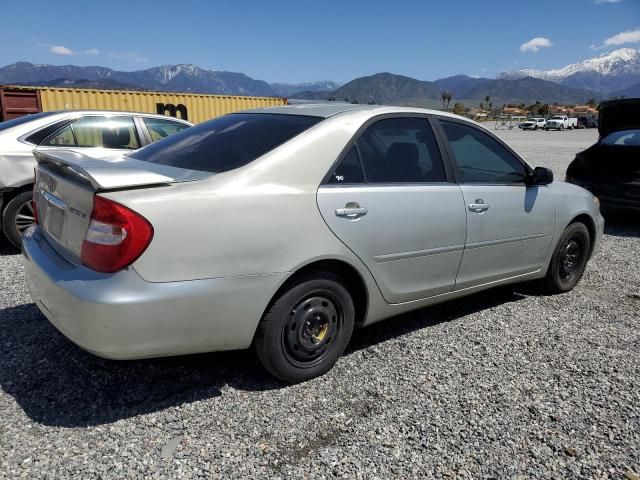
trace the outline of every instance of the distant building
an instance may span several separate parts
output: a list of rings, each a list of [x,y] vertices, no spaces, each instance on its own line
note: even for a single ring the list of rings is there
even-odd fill
[[[476,119],[476,120],[481,119],[485,119],[489,116],[488,115],[489,112],[483,109],[477,108],[471,108],[466,114],[469,118]]]
[[[526,111],[518,107],[504,107],[502,111],[503,116],[504,115],[526,115],[527,113]]]

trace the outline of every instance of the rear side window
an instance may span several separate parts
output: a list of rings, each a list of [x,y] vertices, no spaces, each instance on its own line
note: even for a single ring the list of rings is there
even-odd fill
[[[143,120],[148,130],[153,142],[155,142],[190,127],[189,125],[174,121],[156,118],[142,117]]]
[[[131,155],[132,158],[149,162],[182,168],[217,173],[228,171],[246,165],[321,121],[321,117],[279,114],[262,114],[241,113],[222,116],[184,130],[143,148]]]
[[[328,181],[329,184],[358,184],[364,182],[363,174],[360,161],[356,147],[354,144],[348,151],[330,177]]]
[[[67,119],[60,121],[39,130],[33,133],[24,139],[26,142],[38,145],[58,130],[68,124],[71,120]]]
[[[391,118],[378,121],[369,127],[357,141],[367,182],[372,183],[419,183],[446,182],[446,176],[443,163],[434,134],[427,120],[422,118],[414,117],[405,118]]]

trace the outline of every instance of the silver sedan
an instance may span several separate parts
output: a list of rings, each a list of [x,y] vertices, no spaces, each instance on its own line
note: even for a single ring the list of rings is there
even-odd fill
[[[335,104],[268,108],[223,116],[176,134],[126,156],[107,161],[90,159],[72,151],[39,152],[35,193],[38,225],[27,232],[23,242],[24,263],[34,299],[45,316],[72,341],[96,355],[114,359],[128,359],[254,347],[267,370],[286,382],[298,382],[326,373],[342,354],[355,329],[407,311],[470,294],[499,285],[537,279],[548,291],[558,293],[573,289],[599,245],[604,225],[596,197],[580,187],[555,181],[549,169],[531,167],[514,151],[477,123],[441,112],[408,108]]]

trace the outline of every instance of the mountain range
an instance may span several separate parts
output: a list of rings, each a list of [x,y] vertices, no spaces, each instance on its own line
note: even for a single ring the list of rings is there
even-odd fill
[[[630,48],[622,48],[585,61],[568,65],[562,68],[544,71],[531,69],[513,70],[500,73],[497,77],[499,79],[512,80],[527,77],[532,77],[550,81],[569,87],[597,91],[609,94],[628,88],[640,82],[640,51]]]
[[[34,64],[27,62],[19,62],[0,68],[0,84],[32,85],[39,86],[61,86],[81,88],[95,88],[172,91],[232,95],[269,96],[290,96],[298,92],[307,90],[311,91],[336,89],[339,83],[328,81],[296,84],[276,83],[270,84],[264,81],[254,79],[242,73],[208,70],[189,64],[167,65],[131,72],[120,71],[98,66],[81,67],[70,65],[59,66],[43,64]]]
[[[494,106],[506,103],[533,103],[537,101],[545,103],[583,103],[592,98],[599,100],[613,96],[640,96],[640,51],[629,48],[622,48],[582,62],[547,71],[528,69],[501,72],[493,79],[457,75],[432,81],[427,81],[385,72],[357,78],[343,85],[330,81],[324,81],[293,84],[268,82],[252,78],[242,73],[203,69],[191,64],[166,65],[137,71],[125,72],[98,66],[50,65],[19,62],[0,68],[0,84],[167,91],[232,95],[277,96],[309,100],[339,100],[432,107],[441,105],[441,92],[448,91],[453,95],[453,101],[475,106],[489,95]]]

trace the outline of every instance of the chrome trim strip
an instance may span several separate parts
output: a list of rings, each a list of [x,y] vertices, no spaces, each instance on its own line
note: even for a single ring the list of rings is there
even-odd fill
[[[374,256],[375,262],[382,263],[420,257],[442,254],[455,252],[464,250],[464,245],[453,245],[449,246],[441,247],[430,249],[389,254],[385,254]]]
[[[551,234],[536,234],[519,237],[514,237],[510,238],[493,240],[468,244],[466,245],[465,249],[472,249],[485,247],[516,242],[529,240],[541,238],[551,237]]]

